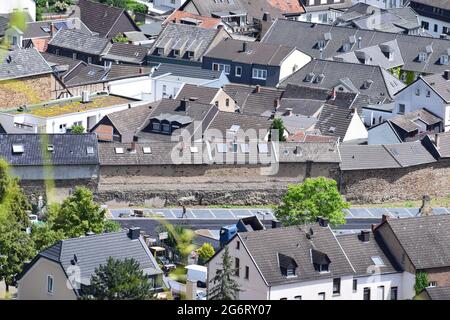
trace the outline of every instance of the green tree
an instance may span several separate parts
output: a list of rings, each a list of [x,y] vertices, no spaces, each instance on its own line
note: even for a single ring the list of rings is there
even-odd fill
[[[117,232],[121,230],[122,229],[120,224],[118,222],[111,220],[105,220],[104,227],[104,232]]]
[[[84,187],[77,187],[71,196],[64,200],[54,221],[54,230],[62,231],[66,237],[70,238],[82,236],[89,232],[99,233],[103,233],[105,229],[105,210],[101,209],[100,205],[94,202],[92,192],[88,189]]]
[[[273,133],[277,132],[278,138],[277,142],[278,141],[286,141],[286,139],[284,135],[285,131],[285,129],[283,121],[281,118],[275,118],[272,123],[271,127],[271,131],[269,136],[269,140],[272,140],[272,131],[277,130]]]
[[[227,246],[225,246],[223,252],[221,265],[222,269],[218,269],[216,275],[211,279],[210,283],[212,284],[211,288],[208,293],[208,300],[233,300],[237,299],[237,295],[241,290],[239,285],[234,278],[236,270],[232,266],[232,259],[229,254],[229,250]]]
[[[53,245],[57,242],[65,238],[65,237],[62,231],[53,230],[50,224],[46,223],[47,224],[39,225],[35,224],[32,226],[31,237],[34,243],[35,248],[38,253]]]
[[[4,218],[0,220],[0,280],[5,280],[6,289],[7,293],[9,290],[9,286],[14,285],[16,275],[22,272],[24,264],[33,258],[36,253],[33,242],[29,235],[25,232],[21,230],[20,224],[13,220]]]
[[[32,209],[32,208],[28,200],[19,184],[19,180],[10,176],[8,170],[8,165],[5,160],[0,159],[0,216],[4,217],[9,216],[16,220],[18,222],[24,227],[30,226],[28,215],[28,211]]]
[[[128,43],[128,38],[124,35],[121,33],[118,34],[111,40],[115,43]]]
[[[71,131],[70,132],[74,134],[81,134],[85,133],[85,128],[83,126],[79,125],[75,125],[71,127]]]
[[[86,293],[85,299],[96,300],[145,300],[152,299],[153,295],[151,292],[152,287],[147,277],[141,269],[138,262],[133,259],[117,260],[111,257],[110,257],[105,265],[101,265],[97,268],[91,278],[90,285]]]
[[[199,256],[200,263],[202,264],[209,260],[215,253],[214,247],[209,243],[204,243],[201,247],[196,250],[196,252]]]
[[[417,272],[416,275],[416,279],[414,288],[415,288],[416,295],[420,294],[427,286],[428,288],[428,277],[427,273],[423,272]]]
[[[317,178],[307,178],[303,183],[295,185],[288,186],[288,190],[282,200],[282,204],[277,207],[275,211],[276,216],[285,226],[302,224],[315,222],[318,217],[323,217],[328,219],[332,226],[336,226],[345,223],[345,215],[342,210],[351,206],[343,199],[338,190],[336,181],[322,177]]]

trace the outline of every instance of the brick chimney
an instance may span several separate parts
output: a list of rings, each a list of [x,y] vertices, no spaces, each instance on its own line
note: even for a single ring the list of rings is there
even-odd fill
[[[256,93],[260,93],[261,91],[260,85],[256,85],[254,93],[255,92]]]
[[[445,70],[444,73],[444,77],[446,80],[450,80],[450,70]]]
[[[277,110],[280,106],[280,99],[274,99],[274,110]]]
[[[431,199],[429,195],[424,195],[422,198],[422,205],[419,210],[420,217],[421,216],[426,216],[431,215],[433,214],[433,210],[430,203],[431,201]]]

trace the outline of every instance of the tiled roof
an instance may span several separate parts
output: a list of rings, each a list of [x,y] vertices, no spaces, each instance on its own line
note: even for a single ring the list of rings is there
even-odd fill
[[[51,38],[51,27],[53,23],[56,31],[63,29],[67,29],[76,30],[80,32],[88,35],[92,35],[92,33],[82,21],[78,18],[72,18],[68,19],[47,21],[30,22],[26,24],[26,28],[23,37],[24,39],[43,38]]]
[[[450,227],[450,214],[444,214],[442,215],[435,215],[396,219],[389,219],[385,222],[390,226],[407,255],[414,265],[416,269],[421,269],[442,267],[446,267],[450,266],[450,246],[447,245],[450,241],[450,234],[448,231]]]
[[[254,133],[259,135],[261,130],[267,134],[272,122],[269,118],[236,113],[226,112],[219,112],[211,123],[208,127],[208,131],[209,130],[213,129],[221,131],[225,139],[227,130],[234,126],[239,126],[239,128],[244,133],[249,130],[255,130]],[[262,140],[266,137],[263,136],[258,136],[259,139]]]
[[[52,69],[39,52],[33,48],[27,49],[18,49],[11,51],[0,50],[0,56],[3,60],[0,64],[0,80],[14,79],[52,73]]]
[[[436,75],[432,75],[426,76],[422,79],[432,87],[442,98],[443,99],[448,103],[450,103],[450,79],[448,80],[445,78],[443,74],[434,74]],[[450,78],[450,74],[449,72],[449,76]]]
[[[131,63],[142,64],[146,58],[147,54],[149,53],[150,49],[146,47],[124,43],[113,43],[105,54],[103,59],[106,59],[123,62]]]
[[[254,64],[274,66],[280,66],[281,62],[296,48],[285,46],[265,44],[258,42],[249,42],[227,38],[226,38],[207,52],[205,56],[209,58],[215,58],[228,60],[248,64]],[[246,52],[243,51],[244,42],[246,45]]]
[[[150,274],[161,273],[160,269],[152,255],[142,239],[131,240],[128,235],[128,231],[119,231],[121,232],[106,233],[102,234],[69,239],[60,241],[54,245],[38,254],[60,263],[66,272],[74,265],[72,261],[76,258],[76,263],[80,271],[81,283],[89,285],[91,277],[99,266],[106,264],[109,257],[122,260],[132,258],[138,262],[141,270],[144,270]]]
[[[425,109],[420,109],[415,111],[407,113],[403,115],[398,115],[388,120],[407,132],[413,132],[422,129],[415,121],[420,121],[428,125],[434,125],[442,121],[442,119],[436,116],[429,112]]]
[[[322,109],[319,115],[318,120],[315,126],[316,129],[320,130],[321,134],[324,135],[339,137],[342,142],[348,130],[348,128],[355,112],[355,110],[351,108],[346,107],[342,107],[325,104]],[[362,114],[362,109],[356,110],[361,117]]]
[[[0,153],[5,160],[13,166],[23,166],[62,165],[97,165],[99,162],[97,148],[97,140],[95,134],[84,134],[80,135],[72,134],[51,134],[47,135],[33,134],[0,134]],[[13,152],[13,145],[23,146],[23,152]],[[47,150],[47,145],[53,145],[53,153]],[[46,152],[50,157],[43,157]],[[91,146],[92,152],[87,151]]]
[[[108,39],[87,35],[78,31],[70,30],[59,30],[48,44],[60,48],[68,49],[80,52],[97,55],[101,55],[105,50],[110,43]]]
[[[267,283],[270,286],[286,284],[312,280],[326,279],[334,277],[339,277],[347,275],[353,275],[354,271],[350,263],[347,259],[331,229],[327,227],[323,227],[316,225],[304,225],[281,228],[270,229],[266,230],[242,233],[238,233],[239,237],[251,255]],[[280,270],[278,262],[278,254],[282,254],[291,258],[297,263],[296,277],[289,277],[283,276]],[[312,262],[311,251],[313,249],[327,255],[331,262],[329,266],[329,272],[325,273],[321,273],[315,270]],[[310,241],[307,237],[307,234],[311,234],[311,229],[313,234]]]
[[[370,232],[368,242],[363,242],[360,237],[360,234],[337,235],[337,238],[343,249],[345,251],[355,270],[357,275],[366,276],[373,274],[373,272],[378,270],[382,273],[398,272],[396,266],[388,257],[385,253],[386,249],[384,246],[379,244],[374,238],[372,233]],[[376,267],[372,257],[379,257],[384,263],[384,265]]]
[[[285,79],[280,85],[281,88],[286,88],[287,84],[291,84],[315,88],[322,88],[331,89],[341,84],[348,87],[344,81],[350,81],[356,90],[363,95],[379,98],[393,98],[394,94],[405,87],[403,83],[378,66],[374,66],[350,63],[340,62],[325,60],[313,60],[302,68]],[[322,74],[324,78],[319,82],[315,80]],[[372,81],[368,88],[365,85],[367,81]],[[307,79],[313,75],[313,79],[309,81]]]
[[[182,65],[164,63],[160,64],[152,75],[152,78],[154,78],[168,73],[175,76],[186,77],[211,80],[219,79],[221,75],[221,71],[215,71],[201,68],[201,67]]]
[[[447,1],[449,0],[411,0],[411,2],[419,3],[427,5],[434,7],[443,9],[448,10],[450,10],[450,3]]]
[[[333,142],[281,142],[277,145],[278,149],[277,151],[280,162],[304,162],[311,161],[315,162],[334,163],[340,163],[340,156],[338,148],[335,141]]]
[[[211,104],[214,98],[220,90],[219,88],[215,88],[195,85],[189,84],[185,84],[182,88],[178,94],[176,98],[179,99],[187,99],[195,97],[197,102],[205,104]]]
[[[274,23],[271,28],[265,35],[261,42],[268,43],[294,46],[303,52],[315,58],[320,58],[320,51],[317,45],[320,40],[324,40],[326,34],[330,38],[323,49],[323,59],[330,59],[342,53],[342,46],[353,38],[354,45],[349,51],[358,51],[358,40],[361,36],[361,48],[366,48],[385,43],[396,39],[404,64],[402,69],[410,71],[432,74],[438,73],[441,74],[448,67],[439,63],[440,56],[447,53],[450,46],[450,40],[434,38],[367,30],[356,29],[347,27],[340,27],[327,25],[278,19]],[[432,49],[426,62],[419,62],[417,58],[420,52],[426,52],[427,47]]]
[[[442,287],[443,286],[438,286],[436,287],[430,287],[425,289],[431,300],[450,300],[450,286],[446,286]]]

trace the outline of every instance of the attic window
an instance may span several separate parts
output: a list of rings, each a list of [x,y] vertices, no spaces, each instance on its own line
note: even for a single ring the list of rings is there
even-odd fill
[[[346,52],[350,51],[351,47],[351,44],[349,43],[344,43],[342,50],[345,52]]]
[[[363,86],[364,89],[369,89],[371,86],[373,82],[372,80],[365,80]]]
[[[308,73],[305,78],[304,81],[307,82],[312,82],[312,81],[314,77],[314,73]]]
[[[144,154],[151,154],[151,148],[149,147],[143,147],[142,149]]]
[[[118,154],[123,154],[124,153],[124,149],[120,147],[116,147],[115,149],[115,153]]]
[[[335,133],[336,129],[336,127],[332,127],[334,126],[330,127],[328,131],[330,132],[328,133]]]
[[[87,154],[94,154],[94,148],[92,147],[87,147]]]
[[[157,48],[157,54],[159,55],[163,55],[164,53],[164,48]]]
[[[420,52],[418,58],[419,62],[423,62],[426,61],[427,57],[427,53],[423,52]]]
[[[442,55],[440,58],[440,64],[443,65],[448,65],[449,61],[449,56],[447,55]]]
[[[23,145],[13,144],[12,147],[12,152],[15,154],[20,154],[24,152],[24,147]]]
[[[319,272],[329,272],[329,265],[331,261],[326,254],[314,249],[311,249],[311,259],[314,266],[314,269]]]
[[[381,257],[379,256],[372,256],[371,258],[375,265],[378,266],[384,266],[385,264]]]
[[[47,147],[47,151],[50,152],[54,152],[54,146],[52,145],[48,145]]]
[[[318,49],[323,49],[325,47],[326,41],[324,40],[319,40],[317,44]]]
[[[278,261],[280,270],[282,275],[286,277],[295,277],[296,275],[296,269],[298,266],[296,262],[293,258],[283,254],[279,253],[278,254]]]
[[[322,82],[325,77],[326,76],[322,73],[323,74],[319,74],[315,79],[315,83],[322,83]]]

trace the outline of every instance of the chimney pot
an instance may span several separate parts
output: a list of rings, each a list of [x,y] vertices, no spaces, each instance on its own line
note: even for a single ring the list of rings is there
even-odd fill
[[[328,227],[329,222],[328,219],[322,217],[318,217],[317,220],[317,221],[321,227]]]
[[[444,77],[446,80],[450,80],[450,70],[445,70],[444,73]]]
[[[244,41],[243,44],[243,52],[247,52],[247,42]]]
[[[370,238],[370,232],[365,230],[362,230],[360,234],[360,240],[363,242],[369,242]]]
[[[431,201],[431,199],[429,195],[424,195],[422,198],[422,205],[419,210],[419,214],[422,216],[426,216],[431,215],[433,214],[433,210],[430,203]]]
[[[255,89],[255,93],[260,93],[261,91],[260,85],[256,85]]]
[[[138,227],[130,227],[128,233],[128,237],[132,240],[134,240],[139,239],[140,235],[140,228]]]
[[[362,37],[358,37],[358,49],[361,49],[362,45]]]
[[[274,109],[277,110],[280,106],[280,99],[274,99]]]

